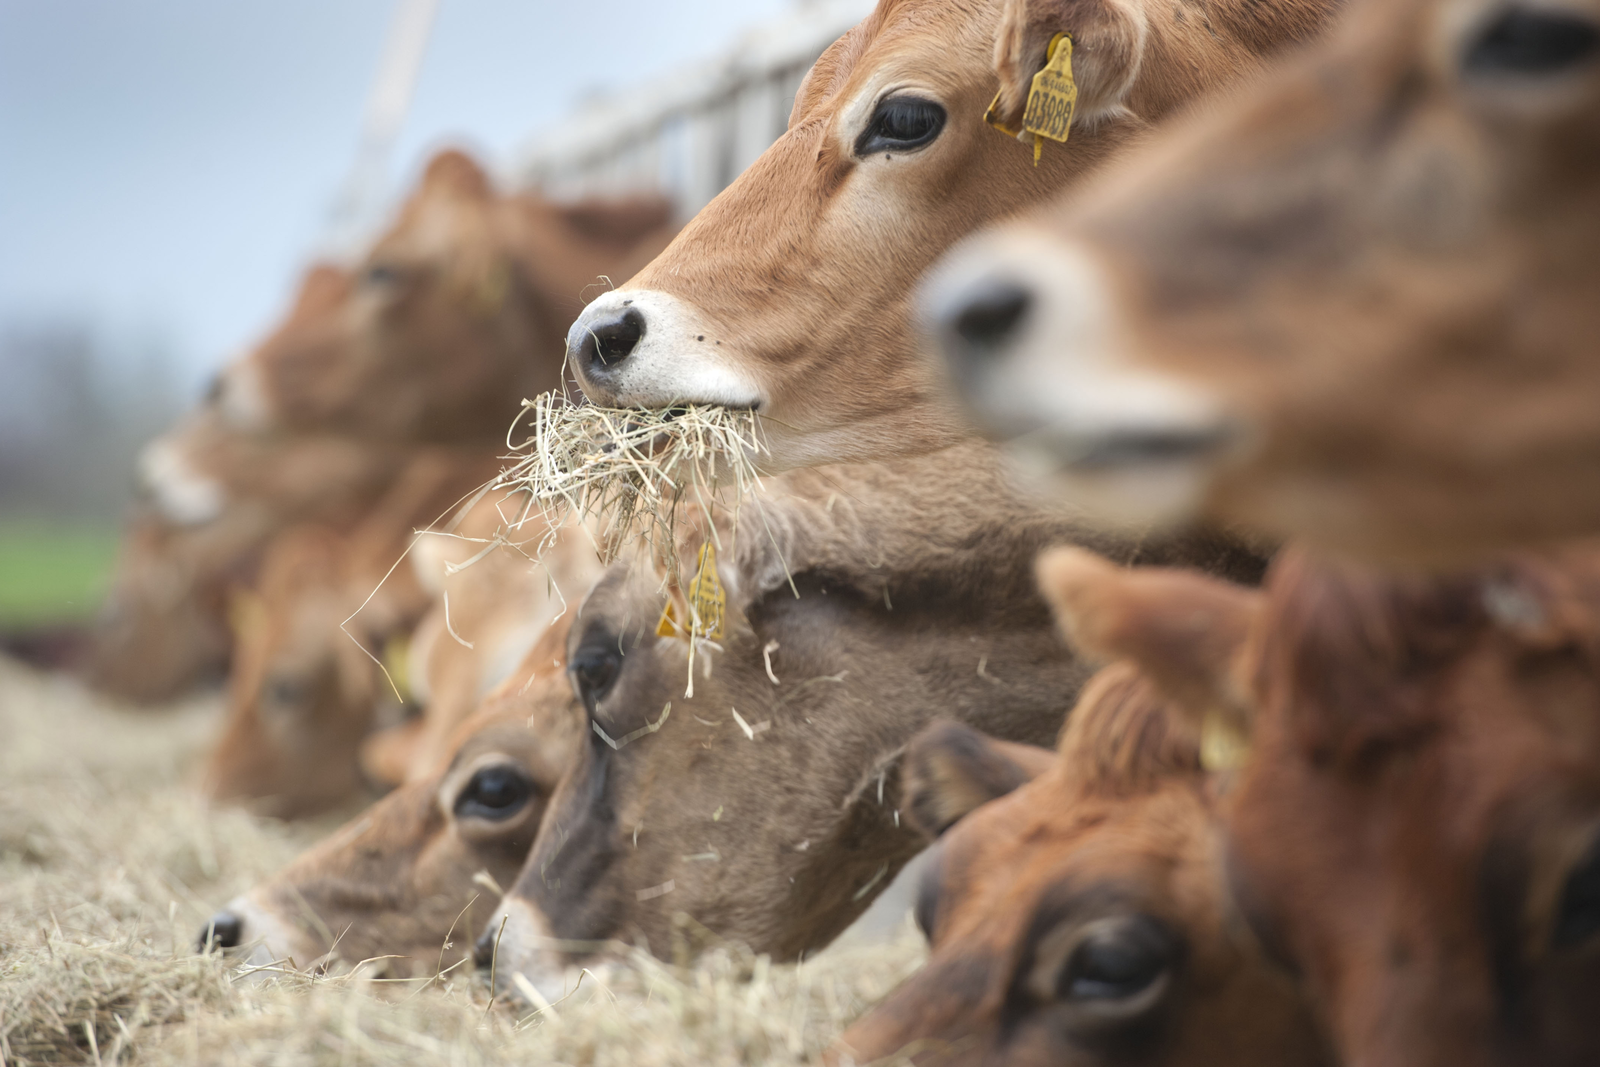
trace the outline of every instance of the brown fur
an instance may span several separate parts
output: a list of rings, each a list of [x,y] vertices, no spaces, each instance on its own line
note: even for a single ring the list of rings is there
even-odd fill
[[[874,1062],[901,1053],[921,1067],[937,1065],[1268,1064],[1279,1067],[1330,1063],[1304,1000],[1264,954],[1233,911],[1224,876],[1212,793],[1202,772],[1193,731],[1134,669],[1121,663],[1100,672],[1084,689],[1051,765],[1011,793],[968,813],[936,846],[918,900],[917,917],[931,943],[930,959],[922,969],[843,1035],[832,1054],[834,1064]],[[1122,938],[1133,925],[1152,922],[1164,932],[1158,966],[1149,969],[1133,991],[1109,997],[1074,983],[1085,971],[1080,938],[1091,929]]]
[[[1439,577],[1389,576],[1293,551],[1276,562],[1265,592],[1243,607],[1238,590],[1218,590],[1217,610],[1241,612],[1247,634],[1216,683],[1220,693],[1245,679],[1254,721],[1253,752],[1227,805],[1234,878],[1241,902],[1266,941],[1301,970],[1347,1062],[1411,1067],[1590,1063],[1600,1051],[1591,1005],[1600,987],[1600,906],[1590,885],[1600,882],[1595,834],[1600,812],[1600,554],[1591,544],[1551,553],[1519,555],[1474,572]],[[1129,625],[1115,650],[1147,664],[1159,654]]]
[[[325,435],[258,438],[233,432],[208,406],[189,417],[158,441],[182,462],[191,479],[209,485],[221,496],[221,512],[209,521],[186,524],[165,513],[159,491],[140,503],[127,525],[110,588],[97,620],[86,675],[93,686],[123,698],[152,703],[168,700],[225,672],[233,645],[227,617],[232,590],[253,582],[265,545],[291,523],[308,521],[348,530],[381,496],[409,457],[403,450],[383,450]]]
[[[623,296],[653,293],[683,309],[701,325],[668,342],[646,318],[646,342],[669,346],[677,366],[636,387],[598,380],[578,361],[580,384],[596,400],[658,407],[689,400],[732,401],[700,394],[687,365],[723,368],[758,392],[775,468],[922,452],[948,445],[966,432],[943,386],[918,357],[909,308],[913,284],[931,263],[960,238],[987,222],[1040,202],[1084,177],[1185,99],[1259,65],[1260,56],[1316,25],[1332,0],[1221,0],[1173,5],[1166,0],[1055,0],[1049,3],[990,0],[884,0],[875,12],[822,55],[798,93],[788,131],[689,224],[664,252],[623,287]],[[1008,92],[1042,65],[1041,24],[1079,35],[1078,77],[1085,101],[1068,145],[1049,144],[1037,169],[1029,149],[987,127],[981,118],[995,91],[996,30],[1003,22],[999,60]],[[858,157],[855,147],[878,98],[890,88],[941,103],[949,118],[939,138],[919,149]]]
[[[672,945],[674,914],[686,913],[709,930],[785,959],[821,947],[846,926],[919,846],[901,817],[901,755],[910,736],[936,715],[953,718],[1013,740],[1040,742],[1052,738],[1086,670],[1060,647],[1031,579],[1032,558],[1042,544],[1084,536],[1069,516],[1039,508],[1014,487],[987,446],[968,444],[933,456],[885,464],[791,472],[745,506],[737,532],[724,531],[723,569],[730,611],[720,649],[697,648],[693,697],[686,696],[687,642],[655,635],[665,598],[654,570],[617,565],[583,604],[568,662],[609,661],[620,673],[592,711],[593,722],[613,741],[658,724],[615,750],[598,733],[590,739],[552,803],[541,844],[511,897],[501,954],[534,981],[555,981],[567,959],[539,953],[538,930],[580,941],[642,938],[659,953]],[[1182,548],[1109,546],[1128,557]]]
[[[390,639],[403,639],[431,601],[408,567],[396,567],[416,529],[430,525],[491,475],[499,464],[493,455],[424,454],[415,459],[380,504],[348,535],[322,527],[299,527],[279,537],[269,549],[257,592],[241,603],[238,663],[231,680],[228,718],[205,771],[207,793],[217,799],[247,800],[279,816],[305,815],[343,801],[362,786],[356,758],[361,739],[374,727],[377,708],[393,691],[376,662]]]
[[[1050,226],[1104,268],[1125,367],[1157,370],[1210,395],[1244,431],[1239,448],[1217,456],[1203,483],[1202,511],[1273,533],[1381,558],[1458,566],[1464,556],[1600,530],[1600,499],[1588,491],[1600,450],[1592,399],[1600,389],[1593,339],[1600,331],[1595,248],[1600,236],[1600,64],[1593,53],[1563,77],[1494,78],[1462,69],[1486,21],[1507,11],[1561,12],[1600,28],[1600,10],[1594,3],[1496,5],[1467,0],[1367,0],[1352,5],[1338,32],[1309,55],[1131,156],[1067,208],[1029,226]]]
[[[586,299],[631,273],[663,247],[674,231],[665,201],[653,198],[557,205],[530,194],[500,195],[476,163],[458,151],[436,155],[391,229],[378,239],[356,271],[320,285],[274,337],[226,372],[223,400],[247,425],[334,432],[387,440],[494,443],[502,442],[524,399],[561,386],[564,330]]]
[[[498,898],[494,885],[510,885],[525,859],[547,800],[580,738],[583,711],[573,698],[557,656],[567,627],[563,620],[551,629],[552,640],[531,651],[513,674],[452,732],[427,775],[400,787],[341,830],[229,906],[244,923],[240,947],[265,937],[267,953],[307,967],[336,957],[352,963],[380,958],[380,969],[403,976],[430,975],[460,963]],[[486,768],[513,768],[532,785],[528,803],[506,819],[463,816],[456,804],[476,773]]]

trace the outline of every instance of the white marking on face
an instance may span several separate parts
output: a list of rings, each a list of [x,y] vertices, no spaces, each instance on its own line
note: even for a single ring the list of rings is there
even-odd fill
[[[170,522],[184,526],[200,525],[216,519],[222,512],[226,503],[226,491],[220,483],[196,472],[181,450],[171,440],[157,439],[146,446],[140,453],[138,464],[140,478],[152,495],[161,514]]]
[[[523,987],[530,987],[549,1004],[556,1004],[576,989],[581,975],[581,969],[567,966],[551,945],[552,938],[546,921],[537,908],[521,897],[507,895],[485,929],[498,938],[493,968],[498,993],[520,996],[536,1007],[542,1007]]]
[[[924,327],[940,336],[969,407],[991,435],[1001,438],[1026,470],[1050,478],[1065,477],[1071,496],[1107,511],[1110,519],[1138,523],[1170,521],[1194,510],[1232,422],[1217,399],[1195,385],[1130,364],[1103,270],[1085,248],[1012,226],[972,240],[947,257],[924,284],[918,301]],[[975,294],[1000,284],[1014,285],[1028,294],[1028,307],[1015,327],[992,345],[964,347],[943,332]]]
[[[695,308],[671,295],[654,290],[620,290],[607,293],[590,303],[568,332],[568,354],[577,353],[586,335],[599,323],[611,321],[628,310],[637,311],[644,321],[644,333],[628,357],[596,372],[568,356],[585,394],[598,404],[626,407],[661,408],[683,403],[717,404],[737,409],[762,405],[767,399],[759,383],[738,365],[738,356],[712,324],[702,321]]]
[[[218,406],[224,420],[230,425],[242,431],[257,432],[270,428],[274,420],[273,412],[258,371],[249,358],[236,360],[222,372]]]

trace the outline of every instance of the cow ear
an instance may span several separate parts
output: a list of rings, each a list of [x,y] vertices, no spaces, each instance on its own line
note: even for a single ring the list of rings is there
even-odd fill
[[[1033,77],[1046,65],[1049,43],[1058,33],[1065,33],[1072,39],[1072,73],[1078,89],[1076,121],[1095,118],[1123,104],[1138,73],[1147,27],[1132,5],[1105,0],[1006,0],[995,41],[995,66],[999,81],[999,99],[996,117],[1012,129],[1021,129]]]
[[[950,720],[938,720],[921,731],[907,746],[904,768],[904,799],[908,822],[931,839],[936,838],[967,813],[1018,788],[1055,763],[1055,753],[1047,749],[1001,741]]]
[[[1260,592],[1190,571],[1165,568],[1124,568],[1080,548],[1057,548],[1042,555],[1036,567],[1041,589],[1067,639],[1084,654],[1099,660],[1129,660],[1190,718],[1203,721],[1212,713],[1222,711],[1237,729],[1249,729],[1250,705],[1241,676],[1246,644],[1263,602]]]
[[[428,197],[439,196],[460,201],[487,201],[493,198],[493,190],[488,176],[477,162],[464,152],[454,149],[446,149],[436,154],[425,168],[420,185],[421,194]]]
[[[575,233],[586,241],[626,247],[633,245],[670,223],[673,211],[671,202],[664,197],[653,195],[641,195],[632,197],[609,199],[591,198],[555,207],[558,214]]]

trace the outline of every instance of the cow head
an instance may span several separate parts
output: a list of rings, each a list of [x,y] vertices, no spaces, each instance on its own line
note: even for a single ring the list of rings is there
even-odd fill
[[[1301,972],[1346,1062],[1378,1065],[1576,1064],[1590,1062],[1600,1048],[1588,1007],[1600,984],[1600,566],[1592,545],[1581,550],[1508,559],[1481,571],[1444,577],[1388,576],[1292,550],[1275,563],[1265,594],[1248,594],[1187,575],[1171,575],[1179,611],[1159,606],[1160,573],[1144,576],[1144,593],[1125,597],[1126,576],[1078,555],[1058,558],[1043,569],[1067,616],[1077,618],[1087,643],[1134,658],[1145,668],[1169,662],[1167,689],[1212,733],[1242,727],[1252,749],[1226,806],[1233,883],[1240,905],[1265,944]],[[1092,604],[1120,605],[1107,627],[1091,622]],[[1219,619],[1238,640],[1196,640]]]
[[[961,816],[935,845],[914,912],[930,943],[930,959],[921,970],[842,1036],[835,1062],[878,1062],[899,1054],[920,1065],[1274,1064],[1283,1067],[1329,1063],[1306,1006],[1287,975],[1268,959],[1234,912],[1226,883],[1212,798],[1193,730],[1136,671],[1121,663],[1091,679],[1067,722],[1059,753],[1010,753],[970,731],[948,728],[920,736],[908,752],[907,765],[940,769],[908,780],[908,805],[926,830],[940,832],[946,819]]]
[[[875,12],[821,56],[797,93],[787,132],[688,225],[670,247],[622,288],[595,299],[568,332],[568,358],[587,396],[603,404],[661,408],[693,401],[761,412],[775,468],[935,450],[967,432],[950,405],[942,380],[918,359],[909,301],[913,284],[934,259],[972,229],[1057,193],[1093,169],[1177,103],[1254,65],[1256,50],[1306,30],[1327,2],[1289,2],[1268,13],[1261,4],[1208,4],[1228,13],[1209,22],[1161,0],[999,0],[957,5],[926,0],[882,0]],[[1071,33],[1080,107],[1067,145],[1048,144],[1036,169],[1031,148],[995,133],[982,118],[995,92],[998,29],[1003,116],[1016,121],[1026,84],[1044,63],[1050,33]]]
[[[394,440],[500,441],[523,399],[561,385],[562,331],[602,276],[624,277],[662,247],[670,235],[668,204],[657,198],[557,206],[534,197],[499,195],[476,163],[458,151],[436,155],[393,227],[349,270],[321,267],[309,272],[295,308],[278,331],[224,372],[219,392],[223,408],[243,428],[319,429]]]
[[[240,896],[210,920],[200,943],[247,952],[258,962],[281,961],[303,968],[325,965],[335,957],[352,963],[381,958],[385,969],[400,976],[430,974],[461,962],[498,898],[498,887],[512,883],[534,839],[546,802],[575,746],[583,719],[557,659],[544,654],[551,646],[542,646],[449,737],[429,774],[401,787],[278,874]]]
[[[1589,251],[1600,238],[1600,7],[1589,0],[1363,0],[1318,49],[1207,113],[1175,123],[1062,208],[982,237],[952,260],[928,307],[985,426],[1069,479],[1072,493],[1097,492],[1108,513],[1185,519],[1199,512],[1373,556],[1447,564],[1463,555],[1600,528],[1600,502],[1575,488],[1592,482],[1600,438],[1588,399],[1600,388],[1592,340],[1600,331],[1600,271]],[[997,285],[1028,311],[973,344],[953,324],[992,301]]]

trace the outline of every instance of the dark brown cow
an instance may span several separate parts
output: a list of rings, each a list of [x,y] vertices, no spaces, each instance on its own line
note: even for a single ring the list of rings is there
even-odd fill
[[[954,4],[936,0],[882,0],[875,12],[821,56],[798,91],[787,132],[687,226],[668,249],[622,288],[596,298],[569,331],[569,358],[587,395],[601,404],[666,408],[687,401],[756,409],[764,416],[772,466],[780,468],[920,452],[944,446],[967,433],[937,376],[919,358],[909,312],[912,285],[939,255],[976,227],[1047,198],[1083,177],[1185,100],[1257,68],[1262,55],[1314,33],[1336,0],[1010,0]],[[1016,122],[1026,90],[1055,32],[1071,33],[1079,104],[1067,145],[1048,144],[1036,169],[1031,151],[984,125],[999,62],[1005,114]]]
[[[1592,1064],[1600,1057],[1600,1026],[1591,1007],[1600,993],[1600,547],[1509,557],[1483,570],[1441,577],[1389,576],[1293,550],[1279,557],[1261,594],[1188,573],[1127,572],[1078,551],[1047,557],[1040,572],[1083,647],[1137,660],[1216,738],[1253,738],[1254,749],[1225,808],[1236,897],[1265,943],[1302,972],[1346,1063],[1383,1067]]]
[[[429,774],[399,788],[275,876],[243,894],[213,917],[200,939],[227,949],[243,949],[258,965],[278,960],[303,968],[326,966],[334,959],[355,963],[379,959],[381,969],[400,976],[431,975],[468,957],[474,935],[500,898],[497,886],[511,884],[527,856],[547,800],[580,740],[584,715],[567,682],[562,664],[567,625],[559,621],[505,682],[447,740]]]
[[[553,800],[538,847],[503,909],[508,922],[498,948],[501,976],[519,974],[552,999],[561,994],[564,967],[589,953],[548,948],[547,935],[569,942],[640,939],[665,952],[677,913],[783,960],[822,946],[850,923],[921,845],[900,819],[899,761],[905,742],[935,715],[956,717],[1007,738],[1037,742],[1052,738],[1086,671],[1061,645],[1032,581],[1032,558],[1042,544],[1080,536],[1071,516],[1038,508],[1016,490],[987,447],[970,444],[912,461],[790,473],[745,507],[737,531],[724,529],[720,572],[727,599],[725,634],[696,648],[690,696],[688,641],[657,633],[666,598],[652,568],[615,566],[585,601],[571,639],[570,670],[590,712],[589,740]],[[1117,547],[1129,558],[1160,548]]]
[[[396,221],[351,273],[326,277],[274,337],[226,370],[221,381],[221,405],[241,428],[313,430],[388,440],[494,444],[502,441],[524,398],[561,386],[562,334],[585,300],[613,279],[625,278],[663,248],[674,232],[667,202],[655,197],[556,206],[531,194],[500,195],[477,164],[459,151],[444,151],[434,158]]]
[[[985,423],[1069,478],[1076,499],[1093,490],[1115,514],[1191,520],[1197,513],[1380,558],[1448,565],[1468,554],[1600,531],[1600,498],[1587,490],[1600,472],[1599,266],[1592,250],[1600,241],[1600,7],[1590,0],[1360,0],[1326,44],[1212,110],[1170,127],[1060,209],[987,236],[954,261],[927,300]],[[1003,288],[1017,312],[1000,327],[962,333],[962,315],[992,307]]]
[[[1212,784],[1202,769],[1197,736],[1145,679],[1124,663],[1092,678],[1069,718],[1058,753],[1008,751],[954,723],[919,736],[907,753],[908,811],[930,836],[957,822],[936,846],[918,897],[916,917],[930,941],[931,957],[923,968],[842,1037],[835,1052],[839,1063],[875,1062],[901,1052],[920,1067],[1059,1065],[1324,1065],[1332,1062],[1292,979],[1267,957],[1234,910],[1227,886]]]

